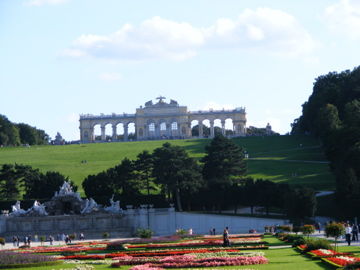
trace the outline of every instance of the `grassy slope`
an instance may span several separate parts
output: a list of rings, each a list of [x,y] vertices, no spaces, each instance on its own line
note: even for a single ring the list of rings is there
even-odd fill
[[[302,136],[278,136],[276,137],[257,137],[237,138],[233,141],[245,148],[249,152],[248,171],[249,175],[258,178],[270,179],[276,182],[286,182],[292,184],[303,184],[319,190],[329,190],[334,189],[334,179],[325,163],[304,163],[304,161],[326,161],[316,141],[312,137]],[[150,151],[162,145],[165,141],[143,141],[139,142],[105,143],[58,146],[34,146],[30,148],[21,147],[11,148],[0,148],[0,164],[9,163],[17,163],[28,164],[43,171],[58,171],[74,180],[81,187],[81,183],[88,174],[95,174],[116,165],[125,157],[135,159],[137,154],[145,149]],[[201,158],[204,154],[204,147],[210,140],[174,140],[170,143],[184,147],[192,157]],[[85,159],[88,163],[80,163]]]

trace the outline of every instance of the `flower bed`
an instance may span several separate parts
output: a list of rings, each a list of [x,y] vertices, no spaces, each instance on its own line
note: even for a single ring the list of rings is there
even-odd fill
[[[261,256],[255,256],[251,257],[243,256],[219,257],[198,258],[194,255],[184,255],[180,256],[169,256],[156,261],[156,258],[151,258],[156,262],[150,263],[142,257],[140,261],[137,257],[134,261],[134,258],[123,259],[120,261],[111,265],[113,267],[120,267],[123,265],[141,264],[142,263],[147,264],[151,267],[170,268],[177,268],[200,267],[207,267],[230,266],[246,265],[261,264],[265,264],[269,262],[265,257]]]
[[[313,250],[306,253],[314,257],[320,257],[318,258],[328,257],[332,257],[346,255],[351,255],[351,253],[343,253],[337,252],[333,250],[327,249],[320,249],[316,250]]]
[[[349,256],[338,256],[336,257],[332,257],[322,258],[322,260],[334,266],[339,267],[344,267],[348,265],[354,264],[355,263],[360,262],[360,258]]]

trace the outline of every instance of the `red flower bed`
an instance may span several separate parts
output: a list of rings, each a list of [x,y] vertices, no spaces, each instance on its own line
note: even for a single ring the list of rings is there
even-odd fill
[[[349,256],[337,256],[339,257],[334,257],[322,258],[322,260],[331,264],[338,267],[342,267],[355,263],[360,262],[360,258]]]
[[[316,250],[312,250],[307,253],[315,257],[332,257],[344,255],[351,255],[351,253],[343,253],[337,252],[333,250],[325,249],[320,249]]]

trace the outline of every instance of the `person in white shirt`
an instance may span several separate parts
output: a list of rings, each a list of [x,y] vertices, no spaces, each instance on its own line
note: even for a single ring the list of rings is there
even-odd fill
[[[346,240],[349,246],[350,246],[351,242],[351,238],[352,228],[350,224],[348,224],[350,223],[346,224],[345,229],[345,234]]]

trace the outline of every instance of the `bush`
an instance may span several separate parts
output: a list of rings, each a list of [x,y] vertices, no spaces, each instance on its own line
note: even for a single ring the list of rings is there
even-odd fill
[[[119,241],[116,241],[108,243],[106,249],[108,250],[112,250],[123,251],[128,249],[124,244],[124,243]]]
[[[69,237],[71,240],[75,240],[76,236],[75,234],[70,234]]]
[[[308,252],[312,250],[323,249],[328,249],[332,250],[333,249],[329,241],[325,239],[308,239],[306,240],[305,241],[306,247],[304,251],[302,252]]]
[[[188,231],[184,229],[180,229],[182,228],[176,230],[176,235],[183,236],[188,234]]]
[[[303,234],[308,236],[313,233],[315,232],[315,228],[314,225],[303,225],[300,229]]]
[[[295,247],[301,245],[306,244],[306,240],[302,237],[300,235],[299,238],[293,241],[292,246],[293,247]]]
[[[110,234],[108,232],[104,232],[102,235],[103,238],[105,239],[109,238]]]
[[[337,240],[341,235],[345,234],[345,229],[343,225],[344,224],[338,223],[331,223],[327,225],[326,225],[325,229],[325,233],[327,237],[334,237],[335,239],[335,248],[337,248]]]
[[[136,235],[141,238],[151,238],[153,234],[153,231],[150,229],[148,229],[138,228],[136,232]]]
[[[5,245],[5,239],[0,237],[0,245]]]

